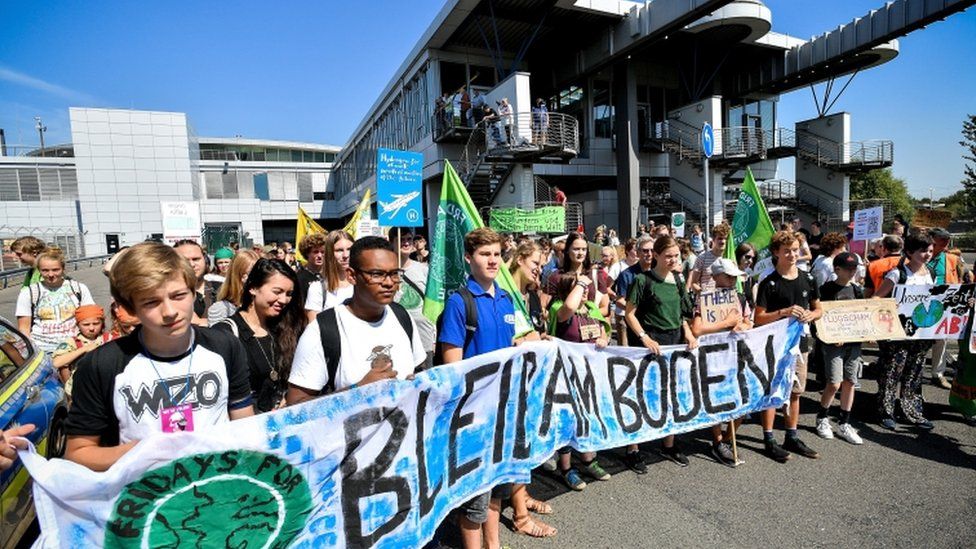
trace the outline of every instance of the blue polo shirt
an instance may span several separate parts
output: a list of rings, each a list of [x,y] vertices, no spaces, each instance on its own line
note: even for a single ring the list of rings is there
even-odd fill
[[[637,276],[645,271],[641,268],[641,263],[639,261],[621,272],[615,282],[615,293],[619,296],[627,296],[630,288]]]
[[[511,346],[515,335],[515,312],[512,297],[494,282],[494,296],[484,291],[474,279],[469,277],[466,282],[466,286],[474,297],[478,318],[478,326],[468,346],[463,349],[463,358],[468,358]],[[462,297],[455,292],[447,300],[441,321],[441,328],[437,341],[459,347],[464,346],[466,337],[465,320],[466,311]]]

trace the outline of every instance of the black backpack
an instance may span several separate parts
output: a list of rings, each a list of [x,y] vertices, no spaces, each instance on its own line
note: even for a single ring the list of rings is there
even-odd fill
[[[466,286],[461,286],[455,292],[461,296],[464,305],[465,311],[465,339],[462,350],[467,348],[478,328],[478,316],[474,296]],[[443,365],[443,348],[439,341],[435,347],[435,355],[433,361],[434,365]],[[443,310],[437,321],[437,334],[443,333]]]
[[[320,337],[325,357],[328,376],[328,381],[322,393],[330,393],[335,392],[335,380],[339,362],[341,357],[341,341],[335,308],[330,308],[318,314],[316,320],[320,330]],[[389,305],[412,345],[413,341],[413,325],[409,314],[406,309],[396,303],[391,302]]]

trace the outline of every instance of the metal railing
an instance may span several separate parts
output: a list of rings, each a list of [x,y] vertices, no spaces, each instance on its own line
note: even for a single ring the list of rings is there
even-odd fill
[[[82,268],[89,268],[97,264],[103,264],[111,258],[113,254],[107,254],[103,255],[95,256],[85,258],[67,259],[65,262],[65,271],[76,271]],[[10,287],[10,280],[22,280],[31,268],[29,267],[24,267],[13,269],[0,272],[0,289],[5,289]]]
[[[823,167],[882,167],[890,165],[893,161],[893,142],[889,140],[869,140],[853,142],[839,143],[806,131],[801,131],[796,134],[797,157]]]
[[[732,126],[734,127],[720,128],[715,135],[717,154],[725,158],[758,156],[764,158],[769,147],[767,140],[771,141],[772,132],[767,132],[760,128],[753,126]]]
[[[460,176],[467,183],[470,177],[487,158],[516,161],[563,155],[576,156],[579,150],[579,135],[578,122],[574,117],[560,113],[538,113],[530,112],[499,116],[484,119],[475,126],[465,146],[457,169]]]
[[[865,140],[867,141],[851,142],[842,144],[842,157],[846,160],[845,164],[858,165],[890,165],[893,161],[893,142],[889,140]]]
[[[662,148],[670,152],[678,155],[679,159],[689,158],[695,160],[702,158],[702,153],[700,143],[700,129],[679,120],[669,119],[654,124],[651,130],[651,138],[659,142]]]
[[[73,145],[69,144],[56,144],[43,148],[33,145],[5,144],[0,150],[0,157],[22,157],[65,158],[69,158],[74,157]]]

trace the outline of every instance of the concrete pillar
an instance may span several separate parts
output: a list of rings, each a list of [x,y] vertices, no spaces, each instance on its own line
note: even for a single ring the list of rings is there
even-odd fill
[[[527,209],[534,209],[535,197],[535,189],[534,176],[532,164],[519,164],[514,166],[507,178],[500,183],[502,187],[497,194],[491,206],[517,207]]]
[[[700,218],[705,214],[705,175],[702,161],[693,162],[685,158],[679,163],[676,155],[672,154],[670,160],[671,192],[673,196],[687,204],[686,212]],[[700,129],[706,121],[711,124],[716,136],[714,155],[721,155],[721,140],[719,136],[722,125],[722,97],[714,96],[687,105],[669,112],[667,117]],[[709,188],[709,223],[713,226],[724,219],[724,209],[723,174],[721,170],[710,169],[708,174]]]
[[[636,118],[637,112],[636,76],[633,65],[625,60],[613,68],[613,93],[615,124],[618,215],[618,233],[621,240],[636,235],[637,215],[640,202],[639,165],[638,156],[639,146],[638,123]]]
[[[849,177],[829,166],[820,166],[815,162],[798,155],[795,165],[795,183],[797,195],[800,200],[818,209],[825,218],[839,218],[844,221],[849,221],[850,198],[849,194],[850,184]],[[828,116],[797,122],[796,127],[797,146],[810,148],[820,146],[823,157],[847,162],[849,153],[842,145],[851,141],[850,134],[850,113],[842,112]],[[806,219],[809,215],[800,212],[802,218],[808,223],[814,219]]]

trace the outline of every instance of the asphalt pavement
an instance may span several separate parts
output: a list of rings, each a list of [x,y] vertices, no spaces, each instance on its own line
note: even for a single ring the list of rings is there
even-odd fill
[[[927,415],[937,428],[928,434],[903,425],[893,434],[873,424],[873,395],[877,387],[869,367],[856,398],[853,421],[866,443],[857,447],[840,440],[822,440],[812,431],[819,393],[811,393],[802,400],[801,437],[822,456],[815,460],[795,456],[783,465],[761,455],[761,429],[756,423],[746,423],[738,432],[739,454],[744,463],[734,469],[717,464],[708,454],[708,433],[702,432],[679,439],[691,459],[690,467],[682,468],[655,455],[656,442],[642,445],[651,465],[648,474],[639,476],[623,468],[616,451],[600,452],[600,461],[614,476],[607,482],[592,481],[582,493],[570,492],[555,475],[538,471],[529,490],[534,497],[549,501],[555,513],[541,518],[559,530],[554,539],[534,539],[511,532],[511,509],[504,509],[502,543],[514,548],[579,547],[634,548],[655,546],[692,547],[745,547],[768,546],[805,547],[849,546],[856,547],[972,547],[976,522],[976,430],[947,405],[948,391],[927,384],[924,389]],[[97,267],[69,273],[90,288],[97,303],[107,307],[110,301],[107,279]],[[0,290],[0,314],[12,320],[17,288]],[[448,522],[440,528],[442,546],[457,547],[456,529]],[[811,375],[810,390],[819,391],[816,375]]]

